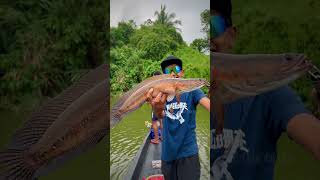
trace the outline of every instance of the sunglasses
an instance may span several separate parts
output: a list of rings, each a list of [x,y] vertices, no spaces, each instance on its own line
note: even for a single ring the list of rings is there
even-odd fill
[[[166,67],[164,70],[164,74],[171,74],[171,72],[174,72],[176,74],[180,73],[182,70],[180,66],[174,66],[172,67]]]
[[[215,38],[219,36],[225,32],[226,30],[226,24],[225,20],[222,16],[216,15],[213,16],[212,15],[210,21],[212,22],[210,23],[211,27],[210,26],[211,32],[211,38]]]

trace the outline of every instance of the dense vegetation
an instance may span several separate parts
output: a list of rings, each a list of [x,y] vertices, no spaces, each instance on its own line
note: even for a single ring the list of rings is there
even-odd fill
[[[0,89],[1,99],[0,106],[5,107],[9,105],[20,104],[24,96],[29,95],[33,97],[40,98],[44,96],[53,96],[68,86],[89,69],[94,67],[105,61],[108,53],[107,43],[108,41],[108,2],[98,0],[88,1],[79,1],[75,0],[67,1],[60,0],[54,1],[47,0],[35,1],[13,1],[5,0],[1,2],[0,11],[0,65],[1,77]]]
[[[48,97],[54,97],[71,84],[90,69],[106,61],[109,51],[108,46],[109,32],[109,5],[108,1],[100,0],[70,0],[66,1],[62,0],[29,0],[25,1],[9,0],[2,0],[0,4],[0,120],[0,146],[1,152],[11,138],[13,134],[24,122],[37,107],[41,103],[46,101]],[[108,169],[105,161],[101,161],[101,158],[109,159],[105,152],[108,147],[104,143],[100,143],[97,147],[73,160],[66,162],[63,167],[47,176],[39,179],[105,179],[108,174]]]
[[[110,53],[111,59],[111,93],[114,94],[120,93],[128,90],[135,84],[140,82],[146,78],[152,76],[153,72],[161,70],[160,65],[161,61],[168,55],[174,55],[182,59],[186,77],[202,77],[209,80],[209,71],[210,67],[209,56],[202,53],[208,45],[208,41],[205,39],[196,39],[189,47],[184,41],[181,35],[181,31],[176,25],[184,25],[181,21],[176,19],[176,15],[173,13],[168,13],[165,6],[161,6],[160,11],[156,11],[155,14],[156,20],[152,22],[149,18],[143,24],[139,26],[132,20],[125,22],[119,22],[117,27],[112,27],[110,31],[111,49]],[[199,18],[203,18],[202,17],[199,13]],[[199,26],[199,31],[202,29]]]

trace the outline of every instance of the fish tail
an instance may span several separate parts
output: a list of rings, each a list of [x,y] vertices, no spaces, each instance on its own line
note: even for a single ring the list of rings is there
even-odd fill
[[[121,119],[122,118],[121,114],[116,111],[115,113],[114,110],[111,114],[111,118],[110,125],[111,128],[115,126]]]
[[[12,180],[10,179],[18,180],[35,180],[34,176],[33,178],[35,171],[25,160],[24,154],[22,150],[10,149],[3,152],[0,152],[0,180]]]

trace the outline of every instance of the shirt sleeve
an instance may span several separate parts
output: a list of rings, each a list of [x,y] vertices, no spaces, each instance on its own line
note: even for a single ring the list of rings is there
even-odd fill
[[[274,133],[279,136],[282,132],[287,130],[287,126],[290,120],[296,115],[303,113],[310,113],[304,106],[304,105],[297,94],[290,88],[287,85],[276,90],[272,91],[268,94],[268,102],[269,102],[268,106],[269,124],[269,128],[273,129]]]
[[[205,95],[201,89],[197,89],[193,91],[193,101],[196,106],[202,98],[206,96]]]

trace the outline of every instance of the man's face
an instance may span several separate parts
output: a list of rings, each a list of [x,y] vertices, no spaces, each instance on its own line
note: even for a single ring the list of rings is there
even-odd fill
[[[179,78],[182,78],[184,76],[184,72],[181,67],[175,64],[174,64],[167,66],[165,69],[165,74],[169,74],[174,75]]]
[[[210,40],[211,45],[210,50],[216,52],[229,52],[233,47],[235,42],[236,36],[236,28],[232,26],[230,27],[225,28],[224,32],[218,36],[212,37]],[[219,16],[221,15],[217,12],[215,12],[211,15],[215,16]]]

